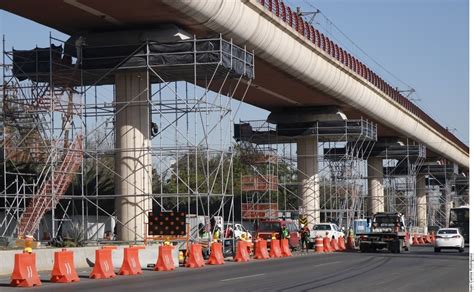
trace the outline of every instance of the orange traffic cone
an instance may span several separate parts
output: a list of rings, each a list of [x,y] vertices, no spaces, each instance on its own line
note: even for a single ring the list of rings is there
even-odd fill
[[[333,237],[330,242],[332,250],[335,251],[339,251],[338,243],[334,236]]]
[[[159,246],[159,253],[157,262],[154,269],[156,271],[171,271],[175,269],[175,267],[172,253],[174,248],[171,244],[166,246]]]
[[[273,239],[271,240],[270,257],[273,258],[278,258],[282,257],[282,254],[280,246],[280,241],[277,239]]]
[[[346,250],[354,250],[355,248],[354,240],[352,236],[350,234],[347,239],[347,245]]]
[[[246,242],[239,240],[237,243],[236,250],[236,254],[234,258],[234,261],[237,262],[248,262],[250,258],[249,259],[249,255],[247,247],[248,246],[247,242]]]
[[[290,251],[289,243],[288,239],[283,239],[279,241],[281,242],[282,257],[288,257],[292,256],[291,249]]]
[[[338,239],[338,247],[340,251],[344,251],[346,250],[345,241],[343,236],[340,236]]]
[[[62,249],[62,251],[54,252],[54,262],[53,269],[51,273],[51,282],[67,283],[72,282],[79,282],[79,278],[76,271],[74,263],[74,256],[72,251],[67,251],[66,249]]]
[[[124,255],[122,265],[119,272],[119,275],[136,275],[144,273],[142,272],[141,265],[139,259],[139,250],[141,249],[145,249],[144,245],[140,247],[137,246],[135,247],[124,248]]]
[[[321,236],[317,236],[315,242],[315,252],[318,253],[322,253],[326,250],[324,250],[323,238]]]
[[[254,258],[257,259],[268,259],[269,257],[268,251],[267,248],[267,242],[264,240],[257,240],[255,244],[255,251]]]
[[[330,240],[328,236],[327,236],[323,238],[323,242],[324,252],[331,252],[333,251],[331,245]]]
[[[217,242],[215,242],[211,244],[211,249],[210,256],[208,262],[208,264],[213,265],[219,265],[224,264],[224,259],[222,247],[222,244]]]
[[[106,247],[102,247],[104,248],[96,250],[96,254],[95,263],[94,267],[90,275],[90,278],[95,279],[115,278],[116,276],[114,270],[112,260],[112,250],[117,248]]]
[[[14,267],[11,279],[10,285],[13,287],[24,287],[41,286],[41,282],[38,274],[36,268],[36,258],[35,253],[24,253],[20,254],[15,254],[14,259]]]
[[[189,257],[187,258],[186,267],[195,268],[199,268],[204,266],[205,264],[202,253],[202,248],[201,244],[191,244],[190,246]]]

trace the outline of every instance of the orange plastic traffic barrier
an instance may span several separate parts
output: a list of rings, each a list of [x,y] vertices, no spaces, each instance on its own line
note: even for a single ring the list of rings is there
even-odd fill
[[[425,235],[424,238],[426,244],[431,244],[431,236],[429,235]]]
[[[159,246],[159,253],[157,261],[154,268],[155,271],[170,271],[175,270],[175,267],[173,257],[173,251],[174,247],[171,245],[167,246]]]
[[[250,258],[249,257],[248,249],[247,248],[248,244],[246,242],[239,240],[237,243],[236,250],[236,254],[234,258],[234,261],[237,262],[248,262]]]
[[[139,250],[141,249],[145,249],[145,247],[141,246],[134,246],[136,247],[132,247],[124,248],[124,255],[122,265],[119,271],[119,275],[136,275],[141,274],[143,273],[139,259]]]
[[[270,257],[267,248],[267,242],[264,240],[257,240],[255,243],[255,251],[254,258],[257,259],[267,259]]]
[[[222,244],[217,242],[215,242],[211,244],[211,249],[210,256],[208,262],[208,264],[213,265],[219,265],[224,264],[224,258],[223,253]]]
[[[413,240],[412,245],[415,246],[420,244],[420,243],[418,239],[417,234],[414,234],[413,238],[412,242]]]
[[[112,259],[112,251],[116,249],[115,247],[104,247],[101,249],[96,250],[96,254],[95,263],[94,267],[89,277],[93,279],[98,279],[115,278],[116,276],[113,266]]]
[[[339,251],[338,243],[336,239],[333,237],[331,240],[330,245],[331,243],[331,247],[333,251]]]
[[[280,241],[277,239],[272,239],[271,242],[270,253],[270,257],[273,258],[278,258],[282,257],[282,254],[280,246]]]
[[[282,256],[284,257],[288,257],[292,256],[291,250],[289,246],[289,242],[288,239],[282,239],[280,240],[281,246]]]
[[[53,269],[51,273],[51,282],[67,283],[74,282],[79,282],[79,278],[76,271],[74,263],[74,255],[72,251],[67,251],[66,249],[62,249],[62,251],[54,252],[54,262]]]
[[[420,235],[422,236],[419,236],[419,244],[422,244],[423,245],[427,243],[426,240],[425,236],[424,235]]]
[[[325,251],[324,248],[323,238],[321,236],[317,236],[315,240],[315,252],[318,253],[323,253]]]
[[[202,253],[202,248],[201,244],[191,244],[188,259],[187,257],[186,267],[193,268],[199,268],[204,266],[205,264]]]
[[[38,274],[36,268],[36,257],[35,253],[24,253],[20,254],[15,254],[14,259],[14,267],[11,279],[10,285],[13,287],[24,287],[41,286],[41,282]]]
[[[330,240],[327,236],[323,238],[323,244],[324,252],[332,252],[333,250],[331,246]]]
[[[343,236],[340,236],[338,239],[338,247],[340,251],[344,251],[346,250],[345,241]]]

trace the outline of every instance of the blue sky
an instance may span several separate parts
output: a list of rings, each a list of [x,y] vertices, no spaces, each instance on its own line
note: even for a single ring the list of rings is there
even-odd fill
[[[468,25],[469,19],[468,0],[349,0],[287,0],[293,7],[300,6],[303,11],[315,11],[314,7],[319,9],[325,14],[316,16],[317,25],[323,32],[328,31],[352,52],[393,85],[403,89],[408,87],[395,79],[352,46],[324,17],[328,17],[331,21],[374,59],[398,78],[415,89],[417,94],[411,96],[418,105],[445,127],[449,127],[465,143],[469,143],[469,66]]]
[[[374,59],[399,79],[416,89],[416,94],[411,96],[418,105],[445,127],[449,127],[465,143],[469,143],[468,73],[468,0],[330,0],[285,0],[294,7],[301,6],[303,11],[314,11],[317,7],[325,15],[317,14],[315,25],[326,34],[328,34],[340,44],[362,60],[393,85],[403,89],[409,88],[385,71],[352,45],[350,41],[338,32],[338,28]],[[54,36],[65,39],[67,36],[43,26],[2,11],[0,17],[0,32],[6,36],[8,47],[27,49],[35,45],[43,46],[48,44],[49,31],[52,31]],[[267,112],[245,105],[236,117],[242,119],[266,119]]]

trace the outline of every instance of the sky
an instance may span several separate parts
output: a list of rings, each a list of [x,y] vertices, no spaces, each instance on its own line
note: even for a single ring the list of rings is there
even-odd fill
[[[395,87],[403,90],[414,88],[417,93],[410,95],[411,99],[443,126],[448,128],[465,143],[469,144],[468,43],[468,0],[311,0],[285,0],[294,8],[298,6],[305,12],[322,11],[316,15],[313,25],[365,63],[374,71]],[[50,32],[57,38],[66,40],[67,36],[51,29],[1,10],[0,19],[0,33],[5,35],[7,48],[28,49],[36,46],[48,46]],[[236,117],[241,120],[266,119],[268,112],[249,106],[242,106]]]

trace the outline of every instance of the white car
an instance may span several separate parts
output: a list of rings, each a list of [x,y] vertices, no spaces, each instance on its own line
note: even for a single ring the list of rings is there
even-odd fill
[[[458,228],[442,228],[438,230],[438,231],[435,237],[434,251],[439,253],[441,249],[456,249],[460,252],[464,252],[464,239],[460,232]]]
[[[336,224],[332,223],[320,223],[314,225],[312,230],[310,232],[310,241],[314,243],[317,236],[326,237],[327,232],[330,239],[332,239],[333,235],[335,239],[337,239],[341,236],[344,236],[344,234]]]

